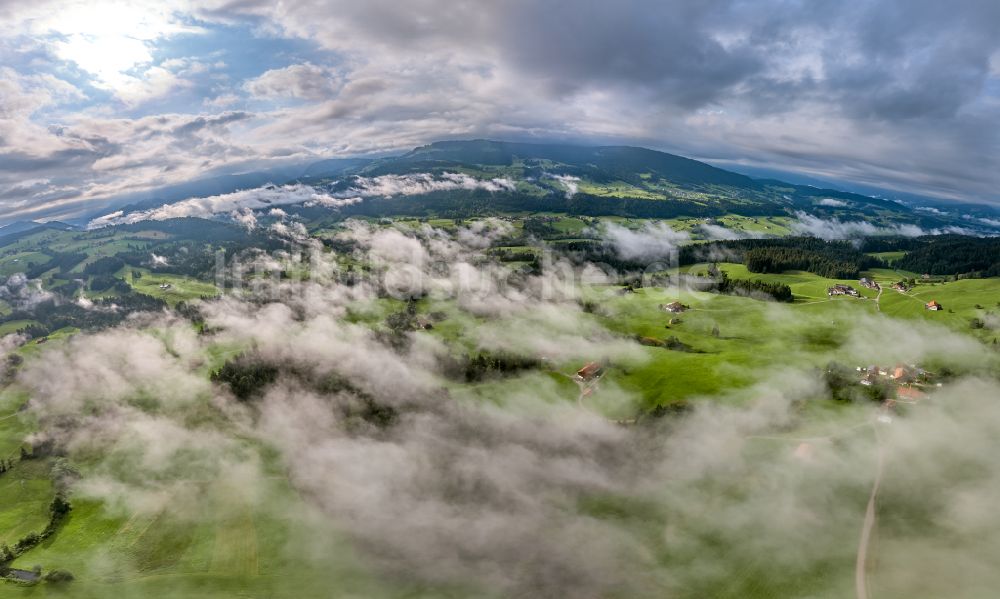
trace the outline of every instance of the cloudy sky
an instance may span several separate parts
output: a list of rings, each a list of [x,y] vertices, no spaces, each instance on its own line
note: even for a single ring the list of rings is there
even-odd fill
[[[722,166],[768,168],[939,197],[998,203],[1000,194],[1000,4],[994,0],[644,0],[368,1],[157,0],[148,2],[0,0],[0,219],[79,216],[107,206],[108,200],[192,179],[326,157],[393,152],[438,139],[480,137],[506,139],[638,144],[712,161]]]

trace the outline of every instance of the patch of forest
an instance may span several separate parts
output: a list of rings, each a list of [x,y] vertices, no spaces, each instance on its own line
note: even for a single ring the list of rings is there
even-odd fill
[[[844,279],[857,278],[862,270],[885,266],[880,259],[867,255],[849,241],[827,241],[810,237],[788,237],[777,239],[748,239],[717,241],[698,245],[684,246],[680,251],[680,265],[688,265],[708,261],[720,260],[742,263],[753,273],[779,273],[790,270],[801,270],[827,278]]]
[[[166,308],[167,304],[163,300],[144,294],[130,291],[115,297],[96,299],[91,307],[85,307],[75,302],[66,301],[60,298],[40,302],[29,308],[16,310],[9,314],[0,318],[0,322],[6,322],[22,320],[33,320],[40,324],[33,324],[21,330],[33,338],[43,337],[56,330],[67,327],[72,327],[84,330],[96,330],[116,325],[123,321],[128,315],[136,312],[157,311]]]
[[[908,271],[936,275],[966,275],[976,277],[989,277],[1000,276],[1000,238],[980,238],[964,236],[939,236],[921,238],[918,246],[908,252],[894,263],[895,267]]]

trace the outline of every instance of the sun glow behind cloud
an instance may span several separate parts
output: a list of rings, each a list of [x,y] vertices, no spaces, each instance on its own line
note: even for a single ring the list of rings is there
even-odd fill
[[[159,91],[169,89],[175,81],[170,72],[153,64],[156,44],[159,40],[181,33],[195,33],[201,31],[198,27],[183,23],[167,5],[153,3],[90,2],[74,4],[48,18],[35,21],[35,29],[53,38],[51,46],[55,57],[73,63],[92,77],[92,86],[112,92],[126,104],[132,104]]]

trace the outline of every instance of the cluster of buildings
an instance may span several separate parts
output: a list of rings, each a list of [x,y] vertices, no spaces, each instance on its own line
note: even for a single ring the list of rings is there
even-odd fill
[[[589,362],[577,371],[576,375],[580,381],[591,381],[600,377],[604,372],[604,368],[599,362]]]
[[[880,285],[875,281],[866,277],[860,278],[860,285],[867,288],[878,291],[881,289]]]
[[[836,284],[827,290],[829,296],[836,296],[845,295],[855,297],[859,297],[860,295],[858,291],[849,285],[840,284]]]
[[[828,296],[843,296],[860,297],[859,292],[849,285],[841,284],[836,284],[827,290]],[[862,277],[859,282],[861,286],[872,290],[881,291],[881,287],[879,283],[867,277]],[[943,310],[943,306],[935,300],[931,300],[925,304],[925,309],[933,311],[938,311]],[[892,284],[891,288],[902,293],[908,292],[909,288],[904,280]]]
[[[680,313],[685,311],[689,309],[690,307],[681,303],[680,301],[675,301],[668,304],[660,304],[659,307],[660,310],[672,313]]]
[[[931,374],[923,369],[913,365],[897,364],[894,368],[888,369],[873,365],[866,367],[857,367],[858,371],[863,373],[860,384],[870,386],[882,380],[890,381],[896,385],[896,395],[897,401],[903,401],[914,402],[926,397],[926,394],[920,387],[930,381]]]

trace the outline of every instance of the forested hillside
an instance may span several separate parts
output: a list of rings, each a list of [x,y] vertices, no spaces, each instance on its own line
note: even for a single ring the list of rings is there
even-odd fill
[[[940,236],[934,237],[922,238],[915,247],[894,264],[899,268],[914,272],[941,275],[973,274],[986,277],[1000,276],[1000,238],[980,238],[960,236]]]

